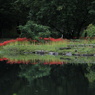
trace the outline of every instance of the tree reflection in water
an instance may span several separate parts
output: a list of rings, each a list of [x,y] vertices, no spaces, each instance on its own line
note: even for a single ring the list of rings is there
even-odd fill
[[[94,92],[95,86],[95,78],[93,75],[93,81],[89,81],[91,72],[95,73],[95,68],[94,70],[95,65],[93,63],[92,65],[86,64],[73,64],[75,63],[69,64],[61,64],[63,65],[57,64],[58,65],[51,64],[53,65],[47,64],[43,64],[40,62],[37,64],[6,64],[6,61],[2,61],[0,64],[0,95],[50,95],[48,94],[53,95],[95,95],[95,90]]]
[[[26,67],[24,67],[24,68],[20,74],[20,76],[27,78],[28,82],[29,80],[29,85],[27,89],[27,87],[23,88],[25,90],[22,90],[23,92],[24,95],[25,91],[27,91],[28,95],[30,95],[31,92],[34,95],[48,95],[48,94],[52,95],[56,94],[54,95],[77,95],[75,94],[80,95],[89,95],[88,92],[89,87],[89,83],[86,77],[85,78],[85,74],[87,71],[86,69],[87,65],[79,65],[81,64],[77,65],[72,64],[56,65],[43,65],[43,70],[40,71],[38,70],[40,70],[41,66],[40,65],[42,64],[39,64],[39,67],[38,65],[36,66],[31,66],[33,65]],[[43,72],[44,70],[48,70],[48,74],[46,71],[44,73],[46,73],[46,77],[43,73]],[[37,77],[34,79],[33,75]],[[37,67],[37,71],[35,68]],[[18,94],[20,95],[22,93]],[[28,68],[28,72],[27,70]],[[30,74],[30,78],[29,76]],[[31,84],[30,82],[31,80]],[[21,67],[22,69],[22,66]],[[39,74],[38,72],[39,71]]]

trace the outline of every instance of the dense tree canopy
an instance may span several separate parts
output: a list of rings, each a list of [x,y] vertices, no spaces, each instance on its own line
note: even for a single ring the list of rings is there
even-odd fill
[[[48,26],[52,29],[52,33],[51,36],[54,37],[61,37],[62,33],[65,38],[67,38],[80,37],[82,33],[83,30],[86,29],[87,26],[92,23],[93,25],[95,22],[95,10],[94,5],[95,7],[95,1],[93,0],[12,0],[8,1],[10,0],[3,1],[5,0],[1,0],[0,3],[0,31],[5,28],[12,28],[12,26],[16,26],[17,27],[19,25],[23,25],[29,20],[33,21],[38,24]]]
[[[19,3],[15,1],[17,0],[5,0],[7,1],[1,0],[0,3],[0,36],[2,37],[6,36],[4,37],[9,36],[10,38],[12,34],[16,32],[17,32],[15,28],[17,28],[17,27],[21,22],[21,24],[25,24],[25,22],[27,18],[28,14],[28,10],[29,10],[27,6],[23,6],[25,5],[20,2]],[[8,35],[9,34],[11,35]],[[15,34],[14,35],[15,37]]]

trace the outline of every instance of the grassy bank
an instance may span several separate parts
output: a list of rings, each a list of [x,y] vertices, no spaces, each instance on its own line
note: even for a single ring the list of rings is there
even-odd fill
[[[95,54],[95,42],[94,38],[93,40],[68,40],[64,39],[61,41],[57,41],[53,42],[51,41],[43,43],[39,43],[41,42],[37,43],[33,42],[32,43],[28,41],[23,41],[19,42],[21,41],[17,41],[10,43],[9,43],[6,45],[0,47],[0,49],[3,53],[10,54],[23,54],[30,53],[41,50],[42,51],[46,52],[44,53],[53,52],[63,53],[66,54],[64,53],[79,54]]]
[[[38,43],[26,41],[16,41],[3,46],[0,46],[1,58],[2,61],[4,57],[4,60],[8,60],[9,63],[16,63],[16,62],[18,63],[23,62],[21,63],[26,63],[31,62],[29,63],[45,62],[61,62],[60,64],[64,62],[65,63],[91,63],[95,62],[94,59],[95,59],[93,55],[93,57],[87,56],[88,57],[78,56],[72,56],[73,54],[77,54],[75,55],[81,54],[79,55],[86,54],[95,54],[95,42],[94,38],[93,40],[64,40],[63,38],[63,41],[59,41],[55,42],[51,41],[43,43],[39,43],[38,41]],[[70,57],[68,54],[67,56],[61,55],[56,56],[54,55],[49,55],[48,56],[49,52],[55,52],[65,54],[69,53],[72,54]],[[44,57],[43,55],[41,56],[42,55],[33,54],[33,52],[38,51],[40,50],[45,52],[45,53]],[[53,64],[55,63],[51,63]]]
[[[61,42],[53,42],[39,43],[31,42],[33,43],[25,42],[26,41],[20,42],[16,42],[10,43],[7,45],[1,47],[1,50],[7,53],[20,53],[29,52],[33,52],[37,50],[50,51],[55,51],[53,52],[57,51],[56,52],[60,49],[58,48],[62,46],[65,47],[66,47],[68,43],[67,39],[65,42],[65,40]]]

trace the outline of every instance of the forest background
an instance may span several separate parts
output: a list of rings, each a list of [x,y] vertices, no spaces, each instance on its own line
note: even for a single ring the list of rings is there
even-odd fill
[[[39,37],[49,37],[58,38],[62,36],[63,34],[63,38],[71,39],[76,38],[80,38],[84,34],[85,37],[90,36],[94,36],[95,34],[95,25],[94,27],[95,21],[95,0],[0,0],[0,38],[11,38],[24,37],[31,38],[35,39]],[[87,30],[89,31],[86,31]]]

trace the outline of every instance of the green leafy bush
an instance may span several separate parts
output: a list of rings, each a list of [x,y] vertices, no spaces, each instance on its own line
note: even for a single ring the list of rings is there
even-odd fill
[[[38,40],[40,36],[41,37],[44,38],[42,37],[46,38],[44,37],[50,37],[51,31],[50,33],[50,28],[47,26],[40,25],[33,22],[34,21],[29,21],[25,24],[27,25],[22,26],[21,24],[19,27],[20,31],[21,29],[21,33],[20,37],[25,37],[34,39]]]
[[[89,24],[86,30],[83,31],[82,37],[90,37],[90,38],[95,36],[95,26],[93,24]]]

